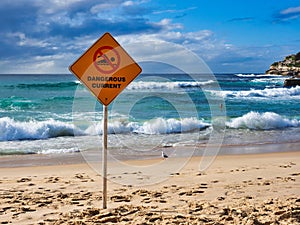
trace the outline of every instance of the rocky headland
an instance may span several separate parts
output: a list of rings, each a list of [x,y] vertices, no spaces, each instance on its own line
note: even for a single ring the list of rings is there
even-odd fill
[[[294,54],[284,57],[286,58],[282,61],[274,62],[266,72],[266,74],[272,74],[288,76],[300,77],[300,52],[296,53],[298,54]]]
[[[266,72],[266,74],[272,74],[286,76],[291,76],[291,77],[286,79],[284,83],[284,87],[291,87],[300,86],[300,52],[296,53],[298,54],[294,54],[284,57],[286,58],[282,61],[274,62]]]

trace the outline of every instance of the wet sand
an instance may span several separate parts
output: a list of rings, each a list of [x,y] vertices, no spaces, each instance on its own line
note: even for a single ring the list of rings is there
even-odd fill
[[[95,224],[246,224],[300,224],[300,151],[292,152],[261,154],[227,155],[219,156],[215,159],[209,168],[203,171],[199,170],[200,157],[194,157],[179,171],[171,172],[167,170],[166,178],[160,183],[152,182],[152,185],[143,185],[143,181],[150,180],[154,181],[159,174],[145,175],[139,166],[163,162],[168,168],[179,163],[177,158],[142,160],[126,162],[131,165],[139,165],[125,172],[122,167],[118,168],[114,162],[110,162],[108,168],[114,168],[114,172],[109,174],[107,209],[102,209],[102,177],[85,163],[81,161],[71,164],[40,166],[31,166],[29,161],[26,167],[0,167],[0,224],[41,224],[86,224],[90,225]],[[124,184],[122,178],[133,183]],[[6,157],[6,163],[13,158]]]

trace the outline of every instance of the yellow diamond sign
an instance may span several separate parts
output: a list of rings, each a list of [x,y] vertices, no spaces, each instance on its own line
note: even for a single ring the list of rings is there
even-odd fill
[[[131,82],[142,72],[141,68],[109,33],[106,33],[101,37],[80,57],[70,66],[70,70],[98,99],[102,104],[106,106],[110,104],[121,92]]]

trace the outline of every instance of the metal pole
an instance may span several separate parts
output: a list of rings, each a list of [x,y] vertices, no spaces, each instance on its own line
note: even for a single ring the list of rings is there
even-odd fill
[[[107,125],[108,111],[107,106],[103,105],[103,143],[102,162],[102,167],[103,185],[103,209],[106,209],[107,207]]]

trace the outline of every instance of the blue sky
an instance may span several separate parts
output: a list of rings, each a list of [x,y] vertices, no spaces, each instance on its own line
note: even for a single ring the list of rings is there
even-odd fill
[[[105,32],[109,32],[126,48],[126,44],[137,40],[166,41],[179,44],[192,51],[204,60],[214,73],[241,73],[264,72],[272,62],[283,59],[285,55],[300,52],[300,0],[282,0],[278,1],[268,0],[264,1],[258,0],[221,0],[217,1],[201,0],[172,0],[139,0],[135,1],[113,0],[108,1],[96,0],[0,0],[0,44],[1,48],[0,57],[0,73],[69,73],[68,66],[72,63]],[[143,49],[141,45],[136,53],[136,57],[143,57]]]

